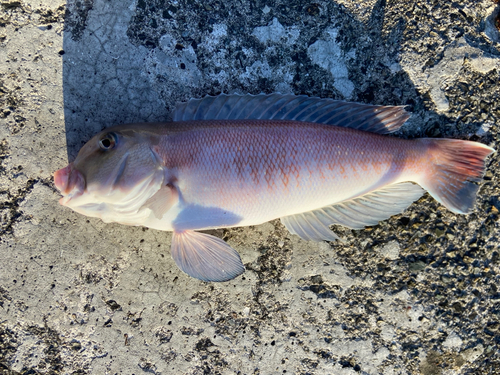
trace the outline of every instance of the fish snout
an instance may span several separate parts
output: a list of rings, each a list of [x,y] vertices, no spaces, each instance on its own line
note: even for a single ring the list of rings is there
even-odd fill
[[[57,170],[54,174],[54,182],[57,189],[63,194],[65,194],[68,184],[69,180],[69,176],[71,172],[72,165],[70,164],[64,168]]]
[[[61,204],[65,204],[70,199],[77,195],[82,194],[85,188],[85,180],[82,174],[77,170],[73,168],[73,164],[71,163],[64,168],[57,170],[54,174],[54,182],[56,187],[61,193],[64,197],[60,201]]]

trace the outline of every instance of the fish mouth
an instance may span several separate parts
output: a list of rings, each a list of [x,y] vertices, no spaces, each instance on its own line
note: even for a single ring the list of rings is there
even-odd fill
[[[70,200],[83,194],[85,187],[85,180],[81,172],[74,168],[73,163],[71,163],[64,168],[57,170],[54,174],[54,182],[56,187],[60,192],[64,196],[58,201],[62,205],[66,205]]]

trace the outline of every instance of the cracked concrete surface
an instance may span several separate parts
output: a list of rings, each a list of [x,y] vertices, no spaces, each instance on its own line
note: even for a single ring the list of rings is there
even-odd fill
[[[73,159],[81,146],[97,131],[117,123],[168,120],[175,102],[208,94],[277,92],[313,95],[378,104],[406,105],[412,116],[399,137],[452,137],[480,141],[498,149],[500,116],[498,4],[491,0],[452,2],[421,0],[409,3],[395,0],[273,1],[242,0],[238,2],[166,0],[109,1],[7,0],[0,2],[0,368],[1,374],[277,374],[496,374],[500,365],[499,181],[498,154],[491,157],[474,212],[467,216],[453,215],[426,195],[402,214],[359,232],[337,228],[345,243],[309,243],[289,234],[277,221],[254,227],[213,231],[239,251],[248,271],[228,284],[206,284],[180,273],[169,255],[170,233],[111,224],[81,216],[60,206],[51,173]]]

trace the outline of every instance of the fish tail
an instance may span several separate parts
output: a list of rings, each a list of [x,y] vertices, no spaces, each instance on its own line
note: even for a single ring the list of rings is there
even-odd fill
[[[475,199],[479,186],[478,182],[481,181],[485,171],[485,158],[496,151],[493,148],[477,142],[447,139],[420,139],[419,141],[427,144],[428,156],[429,165],[421,182],[421,186],[423,187],[439,202],[455,213],[466,214],[470,212],[474,205]]]

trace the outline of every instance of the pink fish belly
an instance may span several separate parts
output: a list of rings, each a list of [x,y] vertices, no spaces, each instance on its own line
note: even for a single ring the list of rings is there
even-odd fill
[[[227,226],[254,225],[285,216],[310,211],[365,194],[390,184],[406,181],[418,182],[420,176],[425,170],[425,150],[421,143],[333,126],[310,123],[274,120],[229,120],[179,123],[179,131],[162,139],[158,147],[166,167],[172,172],[181,195],[181,205],[219,208],[239,218],[238,222]],[[206,228],[217,227],[207,224]]]

